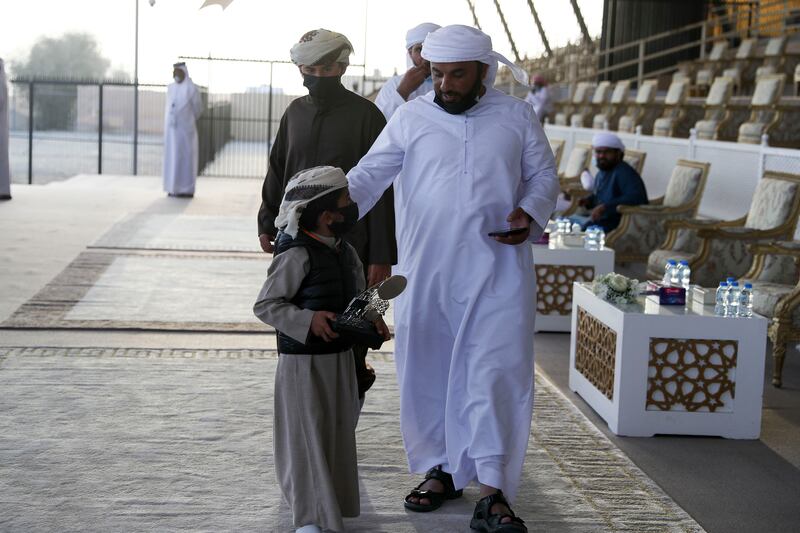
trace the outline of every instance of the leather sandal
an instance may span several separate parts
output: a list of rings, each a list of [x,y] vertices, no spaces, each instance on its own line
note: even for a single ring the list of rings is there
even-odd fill
[[[469,526],[474,530],[486,533],[527,533],[528,529],[524,524],[523,520],[516,516],[500,490],[497,493],[484,497],[477,502],[472,519]],[[495,514],[491,513],[491,509],[496,504],[502,504],[508,507],[510,513]],[[510,517],[512,521],[505,523],[500,523],[505,517]]]
[[[451,475],[445,472],[441,469],[441,465],[432,468],[427,472],[423,481],[407,495],[404,501],[405,508],[415,512],[429,512],[438,509],[446,500],[450,500],[458,498],[462,496],[463,490],[455,490],[454,483]],[[430,479],[435,479],[442,483],[444,487],[444,492],[436,492],[429,489],[424,490],[420,490],[421,486]],[[429,499],[430,504],[415,503],[408,500],[411,498],[424,499]]]

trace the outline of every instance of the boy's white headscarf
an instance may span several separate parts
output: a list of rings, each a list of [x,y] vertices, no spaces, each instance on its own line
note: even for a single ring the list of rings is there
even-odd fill
[[[510,68],[515,79],[523,85],[528,85],[528,75],[526,71],[516,65],[501,54],[493,51],[491,37],[476,28],[463,25],[450,25],[429,33],[423,44],[422,57],[433,63],[447,63],[471,61],[479,61],[490,66],[484,84],[491,88],[494,84],[498,67],[498,61],[503,63]]]
[[[290,51],[291,61],[297,66],[305,65],[309,66],[314,65],[321,59],[327,55],[337,50],[342,50],[334,62],[344,63],[349,65],[349,57],[353,52],[353,47],[349,40],[342,34],[324,29],[317,29],[308,32],[303,35],[298,43],[293,46]]]
[[[298,172],[288,183],[275,223],[275,226],[295,239],[299,229],[299,221],[305,207],[312,201],[338,189],[346,188],[348,184],[345,174],[340,168],[329,166],[318,166]]]

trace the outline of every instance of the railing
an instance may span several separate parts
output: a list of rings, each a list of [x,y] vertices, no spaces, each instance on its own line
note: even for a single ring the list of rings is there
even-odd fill
[[[133,113],[134,85],[126,82],[52,79],[39,79],[25,80],[16,79],[11,81],[9,102],[10,156],[12,178],[19,182],[24,175],[28,183],[32,183],[35,175],[40,183],[81,173],[133,173],[134,150],[138,151],[139,168],[143,173],[160,174],[161,170],[165,85],[139,85],[143,97],[139,107],[140,135],[133,135]]]
[[[618,74],[617,78],[635,80],[639,86],[646,76],[652,77],[671,72],[677,69],[676,64],[656,69],[648,68],[648,63],[683,51],[696,50],[700,58],[704,58],[708,44],[717,40],[777,34],[788,34],[800,30],[800,7],[796,1],[781,0],[745,1],[734,9],[728,4],[711,9],[706,20],[605,49],[592,52],[586,47],[574,46],[560,59],[543,58],[531,61],[529,67],[536,70],[552,82],[572,84],[581,81],[595,81]],[[666,46],[672,39],[689,34],[689,41],[675,46]],[[622,61],[613,62],[615,56],[629,58]],[[627,75],[626,70],[635,69],[635,75]],[[699,38],[693,38],[699,32]]]

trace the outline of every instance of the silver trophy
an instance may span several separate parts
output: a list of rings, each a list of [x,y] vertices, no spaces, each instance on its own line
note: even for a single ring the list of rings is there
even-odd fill
[[[389,301],[402,293],[407,284],[406,277],[394,275],[382,282],[364,291],[351,300],[344,312],[338,316],[332,323],[332,329],[341,335],[352,340],[354,344],[365,345],[373,349],[379,349],[384,340],[382,335],[378,332],[373,323],[378,318],[384,316],[389,307]]]

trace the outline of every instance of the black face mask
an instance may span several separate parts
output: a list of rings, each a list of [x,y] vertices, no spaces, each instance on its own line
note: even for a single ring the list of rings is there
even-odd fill
[[[341,76],[329,77],[319,77],[306,74],[303,74],[303,84],[309,91],[310,96],[314,98],[325,99],[334,95],[343,88],[341,84]]]
[[[436,93],[433,101],[448,113],[451,114],[460,114],[465,112],[478,103],[478,97],[483,81],[479,76],[478,78],[470,91],[464,98],[456,102],[448,103],[443,101],[438,93]]]
[[[334,222],[329,225],[330,230],[337,236],[342,236],[348,233],[357,224],[359,212],[357,204],[352,203],[347,206],[338,209],[335,211],[344,216],[344,220]]]

